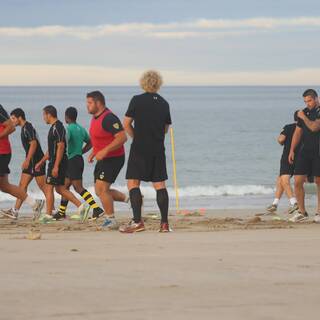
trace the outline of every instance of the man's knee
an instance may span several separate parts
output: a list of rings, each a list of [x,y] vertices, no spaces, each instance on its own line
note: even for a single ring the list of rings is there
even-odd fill
[[[318,186],[320,186],[320,177],[315,177],[314,180],[315,184]]]
[[[95,184],[95,192],[98,197],[102,196],[103,194],[108,193],[110,192],[110,188],[109,188],[107,183],[103,181],[97,181]]]
[[[286,175],[282,176],[281,177],[281,183],[284,187],[289,186],[290,186],[290,176]]]
[[[131,179],[127,181],[127,185],[129,192],[131,189],[138,188],[140,187],[140,182],[139,180]]]
[[[296,188],[302,188],[304,184],[305,178],[302,176],[296,176],[294,182],[295,189]]]

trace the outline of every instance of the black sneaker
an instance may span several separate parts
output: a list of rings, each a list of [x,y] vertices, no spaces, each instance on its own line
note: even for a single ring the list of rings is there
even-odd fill
[[[59,221],[62,220],[66,219],[66,215],[64,213],[58,212],[53,215],[53,220]]]
[[[100,208],[95,208],[94,210],[93,208],[93,213],[91,218],[88,220],[96,220],[103,216],[104,215],[104,211]]]

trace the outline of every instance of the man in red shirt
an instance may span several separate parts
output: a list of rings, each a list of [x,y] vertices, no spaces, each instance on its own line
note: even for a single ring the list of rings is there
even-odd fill
[[[27,194],[23,189],[15,185],[9,184],[8,176],[10,172],[9,165],[11,158],[11,147],[8,136],[15,131],[14,126],[7,113],[5,109],[0,104],[0,191],[10,194],[15,197],[25,202],[31,206],[34,212],[34,219],[39,218],[42,209],[44,205],[44,200],[36,200],[29,196]],[[14,216],[12,217],[9,218],[15,218]]]
[[[118,229],[118,224],[114,217],[114,201],[128,202],[129,200],[126,195],[114,189],[111,189],[111,185],[115,182],[125,162],[125,157],[124,144],[127,140],[126,134],[118,117],[111,112],[105,105],[105,99],[102,93],[98,91],[94,91],[87,94],[87,108],[89,113],[93,115],[91,122],[89,133],[93,149],[87,160],[91,163],[96,159],[97,161],[94,172],[95,188],[95,192],[100,199],[105,212],[98,214],[93,213],[92,219],[97,219],[105,213],[106,218],[102,226],[111,229]]]

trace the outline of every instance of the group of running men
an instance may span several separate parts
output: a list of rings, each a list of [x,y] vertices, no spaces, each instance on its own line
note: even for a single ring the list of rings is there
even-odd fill
[[[289,124],[284,127],[278,138],[279,144],[283,145],[283,151],[280,163],[280,173],[277,179],[275,197],[274,201],[267,209],[267,213],[276,213],[279,201],[285,191],[290,203],[288,213],[293,215],[288,220],[292,222],[299,222],[307,220],[309,217],[305,207],[305,194],[304,185],[306,182],[315,183],[317,187],[317,195],[318,199],[317,210],[314,218],[314,222],[320,223],[320,104],[317,92],[313,89],[308,89],[303,93],[303,97],[306,107],[302,110],[297,110],[294,114],[294,123]],[[290,178],[294,175],[294,192],[290,184]]]
[[[26,118],[25,112],[20,108],[13,109],[9,115],[0,104],[0,190],[17,198],[14,208],[0,210],[3,216],[13,219],[18,219],[20,206],[25,202],[31,206],[34,211],[34,218],[44,223],[54,220],[62,220],[66,218],[67,205],[71,201],[78,209],[77,216],[80,221],[95,220],[104,217],[102,227],[128,233],[144,231],[145,227],[141,214],[143,202],[140,186],[141,181],[152,182],[155,190],[157,202],[161,215],[160,232],[169,232],[168,216],[169,200],[165,182],[168,178],[167,173],[164,140],[171,122],[169,105],[165,99],[157,93],[162,84],[162,77],[158,72],[150,70],[141,75],[140,84],[145,93],[134,96],[131,100],[123,122],[106,106],[104,95],[99,91],[89,92],[86,97],[87,110],[92,116],[89,133],[77,122],[77,109],[71,106],[65,110],[66,129],[57,116],[57,110],[52,104],[43,108],[43,119],[49,126],[47,151],[43,152],[35,127]],[[12,150],[9,140],[9,136],[17,126],[21,127],[21,139],[26,155],[21,167],[22,171],[19,186],[10,184],[8,178]],[[93,196],[83,185],[82,178],[84,167],[83,154],[90,151],[87,162],[91,163],[95,161],[94,178],[95,193],[99,198],[103,208],[98,205]],[[124,145],[127,140],[127,133],[132,139],[126,174],[129,196],[111,187],[116,180],[125,162],[125,152]],[[133,213],[133,218],[128,224],[120,226],[114,216],[114,201],[130,203]],[[34,199],[27,194],[28,185],[34,179],[47,200]],[[54,213],[54,190],[62,197],[58,211]],[[82,199],[82,203],[70,189],[71,185]],[[46,203],[46,213],[41,212]],[[88,217],[91,208],[93,214]]]

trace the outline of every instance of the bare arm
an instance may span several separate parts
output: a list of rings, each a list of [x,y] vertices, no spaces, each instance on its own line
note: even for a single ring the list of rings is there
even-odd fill
[[[277,140],[280,145],[283,145],[285,143],[286,137],[285,135],[281,134],[280,134]]]
[[[54,166],[56,168],[58,168],[62,160],[64,154],[65,144],[64,142],[58,142],[57,145],[57,152],[55,161]]]
[[[134,120],[132,120],[134,119],[126,116],[124,119],[123,126],[128,135],[132,138],[134,138],[134,129],[132,124]]]
[[[304,113],[303,111],[299,111],[298,116],[301,120],[303,120],[305,124],[311,131],[315,132],[320,131],[320,119],[318,119],[314,121],[310,120]]]
[[[299,143],[300,143],[303,131],[301,130],[303,129],[297,126],[294,132],[291,144],[290,152],[289,155],[288,160],[290,164],[293,164],[295,155],[295,150]]]
[[[84,147],[83,146],[82,153],[85,154],[86,153],[92,149],[92,146],[91,141],[88,141]]]
[[[6,127],[4,129],[0,134],[0,138],[4,138],[4,137],[8,136],[15,131],[15,128],[11,120],[9,119],[2,124]]]
[[[30,162],[32,158],[36,151],[37,147],[37,142],[36,140],[32,140],[31,142],[30,140],[30,145],[26,159],[29,163]]]

